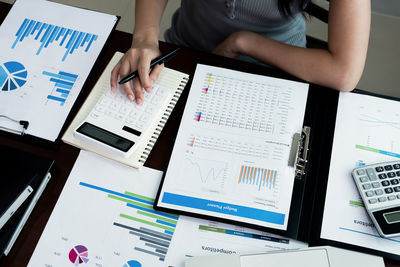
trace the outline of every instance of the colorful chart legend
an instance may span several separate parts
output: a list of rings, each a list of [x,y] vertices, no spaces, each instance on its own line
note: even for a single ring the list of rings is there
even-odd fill
[[[48,94],[47,99],[59,102],[62,107],[68,97],[71,90],[74,85],[75,82],[78,77],[78,75],[73,74],[61,71],[56,74],[57,73],[46,72],[48,71],[43,71],[42,74],[51,77],[49,81],[54,83],[54,87],[52,92],[53,93],[49,95]]]
[[[131,208],[132,212],[128,214],[123,213],[119,214],[119,219],[123,219],[123,223],[114,221],[113,226],[123,229],[129,235],[141,242],[137,242],[137,246],[132,247],[135,250],[156,257],[159,261],[164,261],[178,220],[178,216],[173,214],[157,211],[153,209],[154,199],[152,198],[129,192],[120,193],[115,191],[81,182],[79,185],[107,193],[108,198],[114,200],[119,201],[121,204]],[[134,265],[127,265],[130,266],[142,266],[141,265]]]
[[[0,87],[2,91],[11,91],[19,88],[23,86],[26,82],[28,72],[27,71],[25,67],[21,63],[14,61],[10,61],[8,62],[3,63],[5,64],[0,64]]]
[[[195,121],[199,121],[198,122],[201,120],[202,112],[196,112],[195,116],[194,117]]]
[[[200,225],[199,224],[198,229],[202,231],[207,231],[215,233],[223,234],[227,235],[238,236],[252,239],[261,240],[279,243],[289,244],[289,239],[285,238],[270,236],[263,234],[263,235],[246,232],[239,231],[235,230],[221,228],[205,225]]]
[[[239,177],[238,182],[238,184],[246,184],[253,185],[257,186],[260,192],[261,188],[266,188],[271,189],[275,187],[277,172],[276,170],[273,170],[242,165],[241,168]]]
[[[84,263],[86,264],[89,260],[88,255],[88,250],[85,246],[81,245],[78,245],[76,246],[70,250],[69,255],[69,260],[76,266],[77,266]]]
[[[188,143],[188,144],[190,147],[194,147],[194,146],[196,139],[195,137],[191,137]]]
[[[68,55],[72,54],[76,49],[82,48],[85,53],[88,52],[93,42],[97,41],[98,35],[90,33],[83,32],[76,30],[54,25],[25,18],[15,35],[17,37],[11,47],[13,49],[18,45],[16,44],[21,43],[26,39],[32,36],[33,39],[41,43],[36,53],[38,56],[42,51],[42,50],[47,48],[54,43],[57,42],[60,47],[64,47],[66,51],[60,60],[65,61]]]

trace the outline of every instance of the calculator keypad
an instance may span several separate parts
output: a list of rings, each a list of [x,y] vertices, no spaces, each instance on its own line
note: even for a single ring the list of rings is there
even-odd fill
[[[359,185],[360,193],[363,194],[363,199],[372,207],[379,204],[385,203],[389,204],[395,203],[400,205],[400,163],[389,163],[373,166],[367,166],[364,168],[360,168],[356,170],[353,174],[355,174],[355,180]]]
[[[169,94],[169,90],[157,84],[154,84],[151,93],[144,92],[144,100],[142,105],[138,105],[134,102],[129,100],[123,90],[117,90],[117,92],[113,92],[107,88],[102,97],[101,97],[92,111],[91,116],[98,117],[103,114],[110,120],[115,120],[139,131],[144,131],[151,121],[153,117],[159,110],[161,105]]]

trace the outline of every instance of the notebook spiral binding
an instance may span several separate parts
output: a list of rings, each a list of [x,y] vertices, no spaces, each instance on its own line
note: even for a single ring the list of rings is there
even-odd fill
[[[173,96],[168,104],[166,109],[162,116],[160,121],[156,128],[151,136],[151,137],[138,161],[142,164],[144,164],[148,157],[158,138],[169,117],[171,114],[181,95],[189,79],[185,77],[184,76]]]

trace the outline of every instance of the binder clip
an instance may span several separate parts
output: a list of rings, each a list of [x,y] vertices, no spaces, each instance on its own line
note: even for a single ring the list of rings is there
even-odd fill
[[[20,134],[21,136],[25,134],[25,129],[26,131],[29,125],[29,122],[25,120],[16,120],[8,116],[4,115],[0,115],[0,118],[4,118],[16,123],[17,123],[22,126],[22,130],[18,131],[18,130],[11,129],[3,126],[0,126],[0,129],[2,129],[9,132],[17,134]]]
[[[307,126],[304,126],[301,134],[298,134],[299,138],[298,139],[297,151],[297,155],[294,166],[295,168],[295,178],[298,179],[302,179],[304,176],[307,163],[307,157],[309,148],[310,134],[311,128]]]

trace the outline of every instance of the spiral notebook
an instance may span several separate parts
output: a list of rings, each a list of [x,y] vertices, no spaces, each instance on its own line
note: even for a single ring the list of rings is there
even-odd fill
[[[62,139],[66,143],[85,150],[91,151],[106,157],[120,162],[132,167],[137,168],[142,167],[151,151],[171,113],[181,94],[189,78],[187,74],[167,68],[163,69],[156,83],[161,86],[166,88],[171,91],[168,97],[160,104],[160,108],[154,117],[144,134],[132,155],[128,158],[121,157],[107,151],[99,148],[89,143],[76,138],[74,135],[74,131],[87,117],[95,106],[106,90],[110,90],[109,83],[112,69],[123,55],[121,52],[116,52],[99,79],[67,130]],[[126,101],[124,99],[120,101]]]

